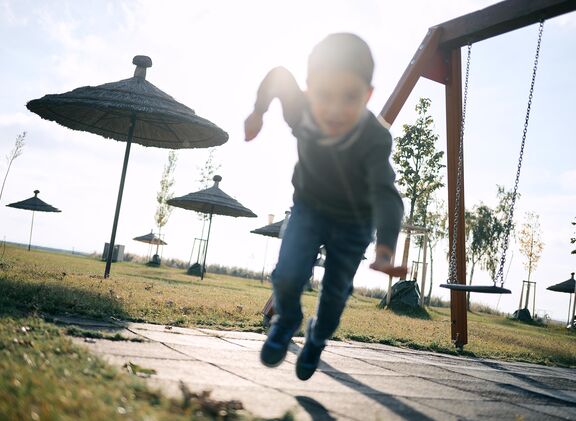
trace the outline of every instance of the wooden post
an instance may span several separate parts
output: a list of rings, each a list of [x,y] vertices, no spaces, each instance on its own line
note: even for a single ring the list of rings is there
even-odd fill
[[[386,298],[386,306],[389,306],[390,304],[392,292],[392,286],[393,276],[391,275],[389,275],[388,288]],[[394,251],[391,257],[391,262],[394,266],[395,257],[395,253]]]
[[[462,111],[462,94],[461,55],[460,48],[456,48],[446,52],[449,65],[449,76],[446,82],[446,116],[447,138],[447,159],[449,235],[451,247],[456,247],[456,278],[458,283],[466,284],[465,249],[465,224],[464,215],[465,211],[464,196],[464,170],[462,169],[460,184],[460,211],[456,218],[458,218],[458,231],[457,238],[453,239],[453,229],[456,222],[454,212],[450,211],[456,208],[456,189],[457,183]],[[467,342],[467,320],[466,297],[465,293],[461,291],[451,291],[451,339],[457,348],[462,348]]]
[[[427,262],[428,232],[424,230],[423,237],[423,261],[421,287],[420,306],[424,309],[425,299],[424,300],[425,293],[426,280],[427,268]]]

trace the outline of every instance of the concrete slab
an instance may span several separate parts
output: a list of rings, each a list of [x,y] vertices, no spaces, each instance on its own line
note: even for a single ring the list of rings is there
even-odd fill
[[[325,350],[317,373],[305,383],[295,377],[295,360],[304,338],[295,338],[284,363],[273,369],[264,367],[259,361],[259,351],[266,336],[254,333],[194,329],[112,321],[112,325],[149,341],[142,342],[73,339],[77,343],[86,347],[112,364],[121,367],[128,362],[157,370],[147,381],[168,395],[181,396],[180,381],[195,393],[210,389],[213,399],[240,400],[248,411],[262,418],[278,417],[291,410],[296,420],[472,420],[479,419],[542,420],[576,419],[576,383],[573,369],[553,368],[521,363],[509,363],[491,360],[474,359],[396,348],[385,345],[330,341]],[[82,325],[98,329],[98,323],[81,320]],[[101,329],[112,329],[109,323],[102,323]]]

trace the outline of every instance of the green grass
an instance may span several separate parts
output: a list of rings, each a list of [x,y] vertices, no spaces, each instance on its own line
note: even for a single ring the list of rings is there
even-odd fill
[[[184,389],[182,399],[169,399],[162,396],[159,392],[149,389],[140,377],[152,374],[149,370],[132,364],[123,372],[109,366],[75,345],[58,328],[35,317],[0,316],[0,417],[7,420],[144,420],[236,419],[238,414],[238,404],[234,402],[217,402],[210,400],[209,396],[195,395]]]
[[[133,278],[130,265],[115,265],[118,275],[110,280],[103,280],[100,274],[103,263],[86,258],[26,250],[9,246],[0,261],[0,419],[13,420],[171,420],[216,420],[255,419],[243,410],[241,403],[234,401],[219,401],[212,399],[208,393],[193,393],[181,384],[181,399],[168,398],[148,387],[142,378],[154,375],[153,370],[129,362],[121,369],[116,369],[73,343],[69,336],[115,340],[139,341],[139,339],[71,327],[59,327],[50,322],[50,315],[68,313],[99,318],[111,317],[166,322],[180,320],[183,325],[189,321],[181,316],[183,309],[170,302],[168,295],[182,292],[181,288],[189,286],[186,275],[180,278],[159,271],[159,279],[148,279],[157,272],[143,273],[143,278]],[[287,413],[283,420],[289,420],[291,415]],[[142,304],[136,301],[147,296]],[[153,309],[161,302],[161,309]],[[214,317],[208,314],[199,318]]]
[[[184,271],[164,267],[153,268],[133,263],[114,263],[110,279],[102,279],[104,263],[93,259],[8,247],[0,271],[0,308],[11,308],[25,313],[58,314],[67,313],[105,319],[111,317],[128,320],[182,326],[201,326],[223,329],[263,332],[261,309],[271,293],[270,286],[259,281],[210,274],[203,280],[187,275]],[[469,343],[465,347],[464,355],[560,366],[576,367],[576,335],[561,326],[552,324],[546,326],[528,325],[497,314],[488,314],[475,311],[468,313],[468,327]],[[450,339],[449,308],[432,307],[407,314],[377,307],[380,299],[354,295],[350,301],[334,339],[351,339],[447,353],[457,353]],[[306,316],[311,315],[315,309],[317,292],[305,292],[302,301]]]

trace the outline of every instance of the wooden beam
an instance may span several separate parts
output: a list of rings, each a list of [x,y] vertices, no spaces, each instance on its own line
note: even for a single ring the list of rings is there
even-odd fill
[[[442,58],[449,50],[505,33],[540,21],[571,12],[576,11],[576,0],[507,0],[478,11],[448,21],[430,28],[379,115],[379,120],[387,129],[392,125],[420,77],[424,76],[440,83],[445,83],[445,63]]]
[[[464,216],[465,212],[464,193],[464,167],[461,173],[460,180],[458,180],[458,166],[460,150],[460,142],[462,118],[462,96],[461,53],[460,49],[453,49],[448,57],[450,77],[446,86],[446,115],[447,163],[449,238],[451,248],[456,246],[456,280],[461,284],[466,284],[465,224]],[[466,293],[459,291],[451,291],[451,338],[456,347],[461,348],[468,342],[467,335],[467,320]],[[456,193],[458,182],[460,186],[460,200],[459,213],[455,216],[456,202]],[[458,224],[457,238],[453,238],[454,224]]]
[[[437,51],[440,37],[441,29],[436,27],[430,29],[405,70],[401,78],[393,92],[380,112],[379,119],[382,124],[388,128],[392,125],[394,121],[414,87],[416,83],[428,65],[428,64]]]
[[[564,14],[576,11],[576,0],[507,0],[437,25],[442,29],[440,43],[440,49],[452,49],[493,37],[548,19]]]

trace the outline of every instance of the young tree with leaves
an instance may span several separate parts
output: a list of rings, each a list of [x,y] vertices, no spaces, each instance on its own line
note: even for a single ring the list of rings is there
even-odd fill
[[[22,151],[25,144],[26,133],[25,131],[18,135],[17,135],[13,149],[10,152],[6,157],[7,167],[0,192],[0,201],[2,196],[6,181],[13,162],[17,158],[22,154]]]
[[[527,280],[529,283],[532,273],[536,268],[542,252],[544,245],[543,241],[541,239],[542,232],[539,221],[539,217],[536,213],[530,212],[525,213],[525,222],[521,225],[518,236],[520,252],[524,255],[525,259],[524,265],[528,273]]]
[[[447,218],[447,213],[444,201],[432,200],[432,209],[427,211],[423,226],[427,227],[429,257],[430,261],[430,279],[426,303],[430,303],[434,277],[433,267],[434,261],[434,249],[441,240],[447,237],[448,233]],[[422,241],[419,237],[417,241],[418,246],[421,246]]]
[[[426,215],[426,210],[432,194],[444,185],[440,171],[444,166],[441,162],[445,152],[436,150],[436,142],[439,136],[432,131],[434,121],[428,111],[432,101],[427,98],[420,98],[415,108],[418,114],[417,120],[414,125],[403,124],[403,136],[395,138],[396,147],[392,158],[399,176],[397,182],[400,187],[401,192],[409,201],[408,214],[406,220],[408,225],[412,225],[416,222],[415,217],[416,210],[420,206],[422,215]],[[408,229],[405,243],[403,259],[403,266],[407,263],[410,240],[410,233]]]
[[[470,271],[468,284],[472,285],[475,267],[477,263],[482,261],[487,262],[494,262],[498,253],[500,240],[504,232],[504,223],[499,219],[496,211],[486,205],[482,204],[474,208],[470,215],[469,221],[470,227],[467,244],[467,259]],[[469,310],[470,308],[470,292],[467,295],[467,304]]]
[[[495,239],[493,246],[484,255],[480,263],[482,268],[488,272],[493,280],[496,278],[497,270],[499,269],[500,261],[503,251],[503,239],[508,229],[511,236],[515,229],[515,224],[513,220],[509,221],[509,217],[512,205],[513,191],[506,191],[503,186],[497,185],[497,193],[498,203],[494,210],[496,218],[501,226],[502,231],[499,237]],[[521,196],[517,193],[517,199]],[[506,226],[510,221],[510,227]]]
[[[158,236],[161,237],[161,230],[166,224],[173,209],[172,207],[167,204],[167,201],[174,196],[172,189],[175,181],[173,175],[175,170],[177,159],[176,151],[171,150],[168,155],[168,160],[164,167],[160,183],[160,189],[157,194],[156,199],[158,204],[154,219],[158,228]],[[157,247],[156,254],[158,254],[158,245]]]

